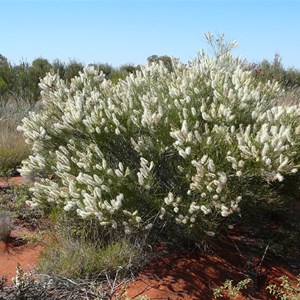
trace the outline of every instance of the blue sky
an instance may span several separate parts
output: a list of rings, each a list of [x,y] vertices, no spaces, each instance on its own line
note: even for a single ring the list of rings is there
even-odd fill
[[[11,63],[18,63],[22,60],[29,62],[38,57],[46,58],[51,62],[57,58],[65,62],[75,59],[86,64],[91,63],[107,63],[117,66],[127,63],[144,64],[148,56],[155,54],[174,56],[185,62],[195,57],[201,48],[208,49],[203,34],[209,31],[218,34],[224,34],[228,40],[237,40],[240,46],[233,52],[253,62],[258,62],[264,59],[273,60],[275,53],[279,54],[285,67],[294,67],[300,69],[300,1],[278,0],[264,0],[258,1],[244,0],[236,1],[168,0],[97,0],[31,0],[0,0],[0,54],[4,55]]]

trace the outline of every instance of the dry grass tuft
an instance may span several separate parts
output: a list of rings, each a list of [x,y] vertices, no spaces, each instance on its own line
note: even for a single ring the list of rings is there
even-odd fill
[[[3,211],[1,212],[0,213],[0,240],[6,241],[9,237],[12,230],[13,224],[9,213],[4,211]]]
[[[23,114],[13,109],[6,108],[0,110],[0,129],[1,127],[0,136],[0,175],[5,176],[10,176],[21,164],[22,160],[28,157],[30,150],[23,137],[21,133],[17,131],[17,127],[20,123],[23,116]]]

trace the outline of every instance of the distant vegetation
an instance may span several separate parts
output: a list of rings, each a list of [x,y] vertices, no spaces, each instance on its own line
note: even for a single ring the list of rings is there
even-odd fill
[[[75,60],[70,60],[67,64],[57,59],[51,63],[47,59],[41,58],[37,58],[30,64],[26,62],[22,62],[16,65],[10,63],[7,58],[0,54],[0,104],[2,107],[7,105],[10,101],[14,101],[15,103],[24,105],[25,104],[33,107],[40,99],[39,81],[49,72],[58,73],[60,77],[68,82],[85,68],[83,64]],[[129,64],[125,64],[118,68],[115,68],[108,64],[99,63],[101,64],[90,64],[104,72],[106,79],[111,79],[112,81],[116,81],[125,77],[139,68]]]
[[[255,73],[258,80],[265,82],[269,80],[275,80],[282,84],[284,88],[288,89],[298,87],[300,86],[300,71],[294,68],[290,68],[286,69],[284,68],[281,62],[281,57],[276,53],[272,62],[265,60],[258,64],[252,64],[252,68]]]
[[[51,63],[45,58],[37,58],[30,63],[24,61],[17,64],[11,64],[7,58],[0,54],[0,106],[3,107],[12,101],[19,105],[24,106],[24,105],[32,107],[40,100],[40,93],[39,82],[47,73],[51,71],[59,74],[60,78],[68,82],[80,72],[85,66],[80,62],[75,60],[71,60],[67,63],[60,61],[58,58]],[[291,67],[287,69],[283,67],[280,56],[276,54],[273,61],[264,60],[258,64],[246,63],[244,68],[253,70],[258,80],[265,82],[269,80],[275,80],[282,84],[285,89],[295,88],[300,86],[300,71]],[[140,69],[140,66],[135,66],[131,64],[125,64],[117,68],[107,63],[91,64],[105,74],[106,79],[109,79],[116,83],[119,79],[123,79],[128,75]],[[163,56],[153,55],[148,57],[147,61],[150,63],[160,61],[162,61],[168,69],[172,68],[171,58],[165,55]]]
[[[23,61],[18,64],[11,64],[7,58],[0,54],[0,124],[1,128],[0,141],[0,174],[7,176],[9,174],[14,174],[21,161],[29,155],[29,150],[22,136],[16,130],[22,119],[31,110],[35,110],[39,109],[41,97],[39,84],[41,79],[49,72],[55,73],[59,75],[61,79],[68,83],[83,70],[84,66],[81,62],[74,60],[70,60],[67,64],[58,59],[51,62],[44,58],[37,58],[30,63]],[[300,70],[292,68],[287,69],[283,67],[280,56],[276,54],[273,61],[262,60],[262,62],[255,64],[248,62],[244,62],[244,69],[252,71],[258,81],[265,83],[269,80],[273,80],[278,81],[287,92],[278,102],[292,104],[298,103],[300,98]],[[125,79],[129,74],[133,74],[140,69],[140,66],[135,66],[131,64],[125,64],[117,68],[107,63],[99,63],[95,64],[90,64],[103,72],[106,78],[116,83],[121,79]],[[152,55],[147,58],[147,63],[153,63],[161,61],[168,70],[172,72],[172,62],[171,57],[164,55],[165,56]]]

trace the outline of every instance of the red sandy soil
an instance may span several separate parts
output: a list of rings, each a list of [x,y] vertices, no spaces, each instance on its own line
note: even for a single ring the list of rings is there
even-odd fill
[[[163,244],[155,249],[159,253],[156,259],[147,264],[140,273],[136,275],[135,279],[123,285],[117,289],[115,296],[127,296],[134,298],[143,295],[147,295],[150,299],[171,300],[201,300],[214,299],[212,289],[222,285],[226,279],[232,279],[235,284],[239,281],[246,278],[249,273],[247,266],[247,260],[239,256],[235,248],[228,241],[223,241],[222,246],[212,248],[208,251],[169,250]],[[0,242],[0,277],[5,275],[8,279],[8,284],[11,284],[11,278],[15,276],[16,266],[19,263],[24,271],[28,271],[34,267],[37,262],[39,254],[42,250],[42,246],[17,245],[13,242],[17,237],[21,237],[24,231],[13,231],[11,242],[7,244]],[[266,292],[265,287],[269,284],[274,282],[279,283],[278,278],[283,275],[286,275],[295,281],[297,272],[287,265],[279,261],[267,260],[263,269],[263,273],[268,271],[267,275],[258,279],[258,288],[257,292],[251,284],[246,295],[235,298],[224,298],[227,299],[235,299],[239,300],[254,299],[260,300],[275,299]]]
[[[4,276],[7,278],[7,284],[11,284],[12,277],[16,277],[16,268],[19,263],[24,272],[27,272],[35,266],[38,260],[38,256],[43,248],[41,245],[34,245],[26,244],[22,237],[25,235],[33,234],[34,233],[23,228],[18,228],[12,232],[10,238],[5,242],[0,240],[0,278]]]
[[[4,242],[5,241],[0,241],[0,278],[4,276],[7,278],[7,285],[12,283],[11,279],[16,276],[16,268],[19,263],[24,272],[30,271],[36,264],[40,253],[43,248],[41,245],[33,245],[27,244],[23,238],[26,235],[30,235],[35,233],[18,224],[12,232],[8,240]],[[5,188],[12,184],[21,184],[26,182],[21,176],[16,176],[8,179],[0,178],[0,189]]]
[[[241,257],[237,250],[230,240],[223,239],[219,245],[213,245],[207,252],[199,249],[193,251],[183,250],[166,250],[156,259],[151,262],[138,274],[134,280],[123,285],[118,289],[115,295],[125,295],[134,298],[140,295],[147,295],[150,299],[171,300],[201,300],[214,299],[212,289],[221,286],[227,278],[233,280],[234,285],[247,277],[251,276],[251,264],[249,258],[247,258],[247,253],[242,253],[246,256]],[[235,298],[224,298],[227,299],[235,299],[239,300],[254,299],[260,300],[275,299],[266,290],[266,286],[272,283],[280,284],[279,277],[286,275],[295,283],[297,271],[290,266],[274,258],[269,258],[263,263],[263,267],[257,279],[257,287],[250,283],[247,292]],[[253,259],[253,265],[257,266],[261,258],[260,256]]]
[[[25,183],[25,180],[20,176],[14,176],[16,177],[12,177],[7,180],[3,178],[0,178],[0,187],[6,187],[10,184],[12,183],[15,184],[20,184]]]
[[[135,277],[132,281],[120,285],[114,294],[115,299],[120,295],[125,299],[127,295],[133,299],[141,295],[147,295],[150,299],[171,300],[205,300],[214,299],[212,289],[222,285],[226,279],[232,279],[234,284],[250,276],[256,280],[256,284],[250,284],[246,293],[236,298],[224,298],[243,300],[249,299],[266,300],[275,298],[269,295],[265,288],[271,283],[280,283],[279,277],[286,274],[292,281],[296,280],[296,276],[299,272],[299,261],[295,267],[283,259],[267,254],[260,270],[254,272],[262,258],[263,253],[255,253],[256,241],[248,238],[244,233],[235,228],[226,236],[222,236],[205,250],[196,248],[190,250],[184,249],[175,249],[165,244],[159,244],[153,247],[153,251],[156,255]],[[11,279],[15,274],[17,265],[19,262],[23,270],[27,271],[36,265],[39,254],[43,247],[39,245],[32,246],[27,244],[18,245],[18,238],[29,232],[19,227],[12,235],[8,243],[0,242],[0,276],[6,276],[10,285]],[[21,178],[14,177],[10,180],[16,183],[24,182]],[[0,181],[0,186],[6,186],[5,181]],[[259,275],[255,279],[255,274]]]

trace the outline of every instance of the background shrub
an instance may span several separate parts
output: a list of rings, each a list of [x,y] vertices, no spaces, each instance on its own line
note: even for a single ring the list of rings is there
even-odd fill
[[[285,69],[281,62],[281,57],[276,53],[272,62],[265,60],[257,64],[253,64],[248,67],[252,70],[257,80],[261,81],[266,82],[270,80],[275,80],[279,82],[285,89],[294,88],[300,88],[300,74],[299,70],[292,68]]]
[[[25,142],[24,138],[21,133],[17,131],[17,127],[21,122],[22,118],[26,115],[26,108],[24,105],[23,110],[19,108],[15,104],[11,102],[4,107],[0,108],[0,129],[1,127],[0,136],[0,176],[10,176],[16,173],[16,169],[20,166],[23,159],[27,158],[30,152],[30,148]]]

